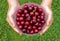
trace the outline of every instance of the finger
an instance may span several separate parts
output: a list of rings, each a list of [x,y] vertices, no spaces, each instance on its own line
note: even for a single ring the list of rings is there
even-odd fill
[[[51,7],[52,1],[53,0],[42,0],[42,1],[41,5]]]
[[[18,0],[7,0],[8,2],[9,7],[16,6],[18,6],[19,5]]]
[[[18,30],[16,24],[14,27],[12,24],[10,20],[8,19],[10,18],[6,18],[6,20],[9,24],[14,30],[15,31],[19,34],[22,35],[22,32]]]

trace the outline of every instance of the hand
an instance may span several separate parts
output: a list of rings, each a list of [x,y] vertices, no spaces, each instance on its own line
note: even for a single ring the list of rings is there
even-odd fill
[[[40,33],[40,35],[43,35],[48,29],[52,23],[53,21],[53,17],[51,8],[52,0],[43,0],[41,4],[41,5],[44,9],[46,11],[46,15],[48,16],[45,17],[49,17],[47,19],[44,27]]]
[[[18,0],[8,0],[9,7],[7,15],[7,18],[6,19],[9,24],[15,31],[21,35],[22,35],[22,31],[21,33],[17,28],[16,23],[14,21],[14,14],[16,10],[20,8],[20,6],[18,2]],[[41,5],[44,9],[45,10],[48,17],[47,19],[43,30],[41,30],[40,35],[44,34],[50,26],[52,23],[53,19],[52,15],[51,6],[52,0],[46,0],[42,1],[42,4]]]
[[[20,6],[18,2],[18,0],[8,0],[9,10],[8,8],[7,18],[6,19],[9,24],[15,31],[21,35],[23,33],[21,32],[17,29],[16,23],[14,21],[14,14],[16,10],[20,8]]]

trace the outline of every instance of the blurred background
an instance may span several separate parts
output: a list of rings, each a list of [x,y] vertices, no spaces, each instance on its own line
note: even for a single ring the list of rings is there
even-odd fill
[[[48,32],[43,33],[45,34],[41,36],[39,34],[34,36],[32,36],[20,35],[14,31],[6,21],[6,18],[8,9],[8,5],[7,0],[0,0],[0,41],[60,41],[60,0],[53,0],[52,6],[53,16],[54,20],[53,23],[47,31]],[[19,2],[21,5],[25,3],[32,2],[39,4],[43,1],[41,0],[19,0]]]

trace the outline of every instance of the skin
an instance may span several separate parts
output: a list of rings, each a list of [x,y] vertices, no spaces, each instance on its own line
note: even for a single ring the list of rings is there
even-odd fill
[[[21,33],[16,27],[16,25],[13,19],[15,18],[13,16],[16,10],[19,9],[20,5],[18,2],[18,0],[6,0],[8,1],[9,9],[8,7],[7,18],[6,19],[9,24],[15,31],[21,35],[22,35],[22,31]],[[52,11],[51,8],[52,0],[42,0],[42,3],[39,5],[42,6],[44,8],[48,16],[48,19],[46,21],[45,26],[43,30],[41,30],[40,35],[43,35],[48,29],[52,23],[53,21]]]

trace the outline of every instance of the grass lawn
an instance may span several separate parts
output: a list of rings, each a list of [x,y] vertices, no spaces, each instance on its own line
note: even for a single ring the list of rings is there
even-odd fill
[[[60,41],[60,0],[53,0],[52,8],[53,12],[54,23],[53,21],[53,23],[46,33],[42,36],[39,35],[31,36],[22,35],[22,36],[16,33],[9,25],[6,21],[6,17],[8,8],[8,5],[7,0],[0,0],[0,41]],[[39,4],[40,4],[42,0],[19,0],[19,2],[21,5],[28,2],[33,2]]]

